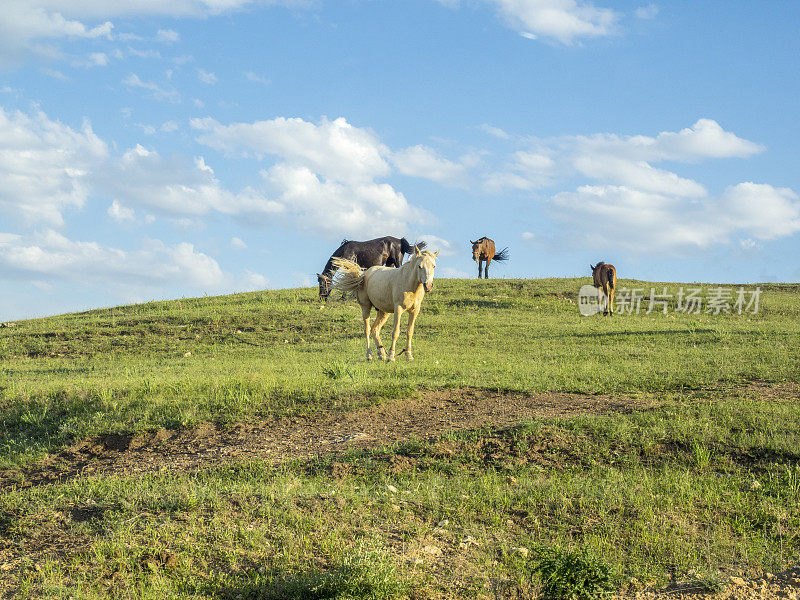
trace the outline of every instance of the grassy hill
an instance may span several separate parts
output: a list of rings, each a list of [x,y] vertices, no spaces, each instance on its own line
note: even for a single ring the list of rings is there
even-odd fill
[[[0,462],[6,484],[0,498],[0,593],[99,599],[114,588],[133,598],[390,597],[524,597],[541,584],[543,558],[581,552],[608,565],[615,588],[634,577],[643,582],[688,578],[712,587],[723,574],[779,568],[800,560],[800,406],[800,285],[762,285],[757,314],[732,307],[739,286],[729,285],[731,314],[676,312],[679,288],[701,288],[706,296],[719,285],[618,281],[618,290],[640,288],[644,296],[640,312],[581,318],[575,301],[584,279],[437,281],[417,321],[414,362],[367,363],[356,302],[331,301],[322,309],[313,289],[285,290],[142,304],[19,322],[0,328]],[[441,390],[456,396],[466,389],[486,390],[499,399],[553,393],[612,399],[650,408],[620,414],[528,419],[511,429],[486,426],[391,445],[283,461],[250,458],[188,472],[166,463],[148,473],[77,476],[42,485],[29,485],[31,474],[89,436],[182,430],[210,422],[219,428],[340,415]],[[646,313],[651,286],[661,295],[667,285],[670,305]],[[391,335],[391,319],[383,331],[384,343]]]

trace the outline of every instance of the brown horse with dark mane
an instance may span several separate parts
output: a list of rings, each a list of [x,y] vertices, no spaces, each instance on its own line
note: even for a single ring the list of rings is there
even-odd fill
[[[599,305],[604,308],[604,315],[609,315],[613,316],[613,301],[617,278],[615,266],[601,262],[593,266],[589,264],[592,271],[593,285],[597,288]]]
[[[366,241],[352,241],[345,239],[328,260],[321,274],[317,273],[319,288],[319,295],[321,299],[327,300],[331,290],[332,278],[337,269],[334,263],[334,258],[340,258],[357,263],[363,270],[373,266],[401,267],[403,263],[404,254],[414,253],[414,245],[410,244],[406,238],[398,238],[389,236]],[[426,242],[418,242],[416,246],[420,251],[426,247]]]
[[[496,253],[494,241],[489,238],[484,236],[475,241],[471,241],[472,247],[473,260],[478,263],[478,277],[481,278],[483,272],[484,278],[489,279],[488,270],[492,260],[499,261],[505,261],[509,259],[508,247]],[[481,264],[485,261],[485,267]]]

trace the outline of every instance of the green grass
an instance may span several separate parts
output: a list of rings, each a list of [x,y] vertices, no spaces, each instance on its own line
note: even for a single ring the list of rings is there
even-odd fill
[[[19,597],[128,598],[525,598],[547,589],[538,560],[543,556],[602,558],[589,566],[618,585],[632,577],[647,583],[691,578],[713,589],[726,574],[778,570],[800,561],[800,410],[797,403],[746,389],[750,383],[798,382],[800,355],[800,287],[765,284],[758,315],[621,314],[610,318],[579,316],[575,300],[584,279],[439,281],[426,299],[416,330],[413,362],[367,363],[356,303],[331,302],[321,310],[314,290],[290,290],[144,304],[21,322],[0,331],[0,467],[22,466],[89,434],[187,426],[206,420],[224,422],[346,410],[425,390],[467,386],[518,392],[558,391],[655,397],[660,407],[626,414],[529,421],[511,429],[452,432],[443,438],[276,466],[256,461],[199,471],[89,477],[0,493],[0,576]],[[650,288],[649,283],[620,280],[619,286]]]
[[[612,319],[580,317],[575,303],[578,288],[589,279],[437,281],[436,291],[426,298],[414,341],[416,362],[407,363],[403,357],[395,364],[367,363],[356,302],[330,302],[322,311],[314,289],[291,290],[141,304],[23,322],[0,330],[0,402],[5,407],[0,438],[0,465],[24,462],[73,439],[94,433],[185,426],[207,420],[225,422],[276,415],[351,408],[376,399],[409,396],[415,389],[469,386],[526,392],[551,390],[619,394],[676,392],[737,385],[754,380],[773,382],[797,380],[800,363],[800,297],[797,286],[764,286],[758,315],[667,314],[617,315]],[[621,280],[618,287],[647,287],[651,284]],[[391,335],[391,325],[384,328],[384,341]]]

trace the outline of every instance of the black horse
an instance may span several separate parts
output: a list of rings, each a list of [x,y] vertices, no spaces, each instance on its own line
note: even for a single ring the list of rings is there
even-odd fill
[[[382,265],[398,268],[402,266],[404,254],[414,253],[414,245],[410,244],[406,238],[399,239],[391,236],[387,236],[367,241],[350,241],[345,239],[328,260],[321,274],[317,273],[319,288],[319,297],[327,301],[331,288],[331,281],[335,271],[333,264],[333,258],[342,258],[356,262],[363,269],[378,265]],[[421,250],[426,247],[426,242],[418,242],[415,246]]]

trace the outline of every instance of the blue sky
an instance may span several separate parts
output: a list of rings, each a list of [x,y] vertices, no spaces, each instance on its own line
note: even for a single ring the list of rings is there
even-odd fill
[[[587,276],[589,262],[614,262],[621,277],[662,281],[751,282],[800,280],[800,70],[800,5],[792,2],[585,2],[577,0],[344,0],[340,2],[228,0],[5,0],[0,27],[0,321],[155,299],[310,285],[340,240],[393,235],[425,240],[440,252],[437,277],[475,277],[468,241],[484,235],[511,249],[511,261],[492,269],[495,277]]]

